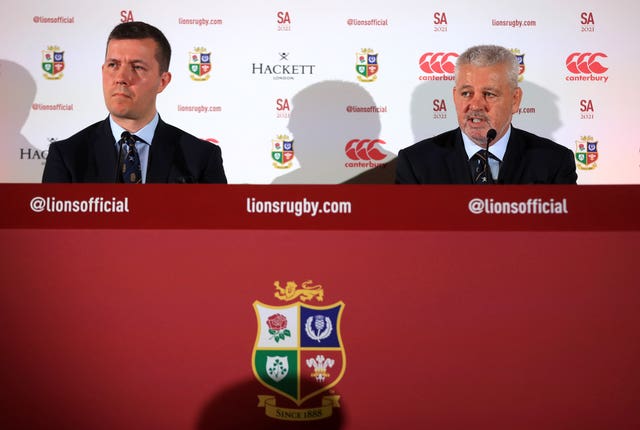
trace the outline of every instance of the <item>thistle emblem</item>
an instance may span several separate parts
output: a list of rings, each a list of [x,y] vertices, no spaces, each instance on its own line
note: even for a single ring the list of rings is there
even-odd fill
[[[305,326],[306,333],[309,338],[318,342],[319,343],[330,336],[332,331],[332,324],[330,319],[325,316],[321,315],[316,315],[307,319]]]

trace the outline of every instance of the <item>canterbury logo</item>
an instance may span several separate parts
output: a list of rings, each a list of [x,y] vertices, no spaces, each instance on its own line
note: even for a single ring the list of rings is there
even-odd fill
[[[607,58],[607,55],[601,52],[593,53],[584,53],[574,52],[567,57],[566,62],[567,69],[572,73],[577,74],[601,74],[606,72],[608,68],[602,65],[598,60],[600,58]]]
[[[430,74],[438,73],[441,74],[447,73],[452,75],[455,71],[455,60],[459,55],[452,52],[447,53],[441,52],[434,53],[432,52],[427,52],[420,57],[419,63],[420,67],[425,73]]]
[[[374,160],[378,161],[383,159],[387,156],[376,147],[376,144],[385,144],[384,140],[376,139],[353,139],[348,142],[345,147],[345,152],[348,157],[353,160]]]

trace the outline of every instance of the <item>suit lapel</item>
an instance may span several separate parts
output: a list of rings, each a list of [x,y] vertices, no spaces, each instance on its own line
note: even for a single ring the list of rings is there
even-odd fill
[[[115,148],[115,144],[112,131],[110,125],[108,117],[98,128],[95,138],[92,143],[93,147],[95,172],[94,173],[96,182],[115,182],[117,152]]]
[[[459,128],[453,134],[453,140],[452,145],[453,149],[446,158],[446,162],[451,176],[451,182],[458,184],[471,184],[472,180],[468,161],[468,157],[464,148],[461,131]]]
[[[176,137],[171,135],[171,130],[160,118],[154,134],[150,150],[148,163],[146,183],[168,183],[173,159],[176,151]]]
[[[517,183],[519,172],[522,166],[523,148],[523,143],[519,136],[518,130],[512,127],[510,136],[502,165],[499,174],[498,182],[507,184],[512,183]]]

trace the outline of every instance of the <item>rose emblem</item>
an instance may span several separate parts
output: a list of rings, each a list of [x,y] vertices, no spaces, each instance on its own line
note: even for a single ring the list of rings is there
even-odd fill
[[[271,337],[270,339],[273,339],[277,342],[291,336],[291,332],[287,328],[287,320],[285,316],[281,314],[277,313],[270,316],[266,321]]]

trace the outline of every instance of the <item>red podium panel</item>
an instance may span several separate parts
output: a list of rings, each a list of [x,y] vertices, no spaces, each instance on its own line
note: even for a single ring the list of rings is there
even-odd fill
[[[143,186],[2,186],[0,192],[4,207],[0,222],[0,344],[0,429],[174,429],[296,428],[308,429],[468,428],[515,429],[566,428],[633,429],[640,425],[637,401],[640,384],[640,294],[636,269],[640,246],[637,205],[640,187],[487,187],[377,187]],[[248,213],[247,197],[255,201],[351,202],[351,213]],[[472,199],[500,211],[554,202],[561,213],[471,213]],[[129,212],[72,211],[74,205],[89,208],[92,196],[96,207],[128,198]],[[288,321],[286,328],[271,326],[266,320],[279,313]],[[31,206],[37,196],[49,200],[53,212]],[[323,370],[318,356],[338,358]]]

